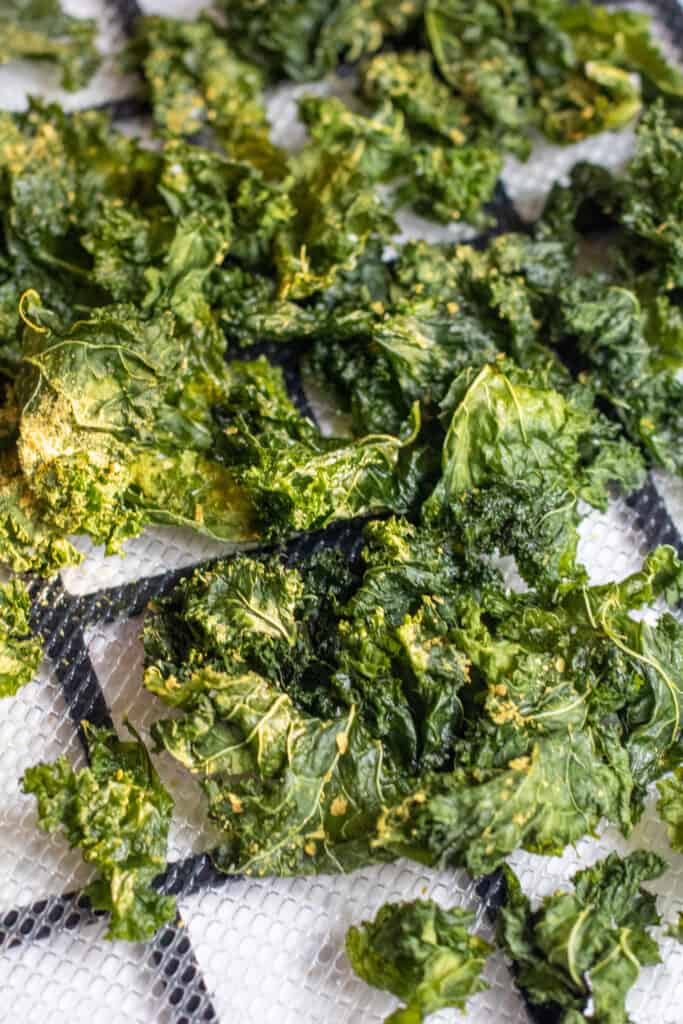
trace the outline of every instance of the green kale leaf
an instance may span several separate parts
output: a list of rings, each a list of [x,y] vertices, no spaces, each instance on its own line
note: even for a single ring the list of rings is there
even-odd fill
[[[173,802],[161,782],[141,740],[121,742],[111,730],[87,727],[90,766],[75,773],[64,757],[51,764],[40,764],[27,769],[23,778],[24,792],[33,794],[38,802],[39,827],[51,833],[62,827],[70,845],[81,849],[85,861],[97,868],[98,876],[85,890],[94,909],[109,911],[111,915],[107,938],[139,941],[151,938],[162,924],[174,918],[176,898],[158,893],[150,883],[164,870]]]
[[[666,612],[654,626],[633,620],[628,611],[653,602],[659,594],[678,601],[682,570],[671,549],[660,548],[647,559],[642,570],[620,583],[590,588],[578,580],[550,601],[537,593],[507,594],[495,577],[475,588],[450,588],[451,643],[467,660],[469,685],[458,691],[465,714],[452,742],[453,770],[423,773],[413,794],[394,807],[387,807],[377,824],[376,846],[431,864],[465,865],[476,875],[490,871],[520,845],[537,853],[556,853],[580,836],[594,831],[603,816],[627,831],[641,810],[647,784],[667,770],[680,745],[683,684],[679,654],[681,628]]]
[[[216,417],[222,431],[218,444],[218,457],[232,468],[237,478],[252,498],[260,529],[267,536],[282,536],[288,533],[321,527],[335,520],[374,513],[384,510],[403,511],[415,501],[423,484],[422,450],[419,444],[420,419],[418,406],[414,408],[401,436],[386,434],[368,435],[352,441],[325,436],[297,411],[285,394],[280,374],[262,359],[252,364],[245,364],[249,371],[242,383],[238,381],[226,404],[217,408]]]
[[[19,59],[28,59],[52,62],[60,69],[63,88],[74,91],[83,88],[88,82],[100,64],[100,58],[95,45],[96,23],[94,19],[85,19],[74,17],[63,12],[59,0],[5,0],[0,15],[0,64]]]
[[[417,900],[410,902],[384,904],[374,919],[350,928],[346,938],[346,951],[355,972],[369,984],[393,993],[407,1004],[386,1018],[385,1024],[419,1024],[430,1014],[446,1007],[456,1007],[464,1011],[467,998],[489,986],[479,978],[486,958],[492,951],[492,946],[468,930],[474,922],[474,915],[459,908],[444,909],[429,900]]]
[[[655,897],[641,887],[641,883],[659,877],[667,867],[660,857],[648,852],[637,851],[622,859],[614,852],[591,868],[580,871],[573,877],[574,891],[556,893],[546,898],[536,912],[532,910],[512,869],[505,868],[508,897],[499,917],[498,940],[515,965],[517,982],[533,1005],[552,1004],[564,1010],[566,1021],[589,1019],[597,1024],[628,1024],[624,1002],[642,967],[657,964],[660,960],[657,944],[646,930],[659,923]]]
[[[380,48],[385,41],[408,32],[420,18],[424,4],[423,0],[407,0],[399,5],[382,0],[363,2],[355,0],[273,0],[219,0],[218,6],[225,16],[229,38],[240,54],[264,68],[274,77],[287,77],[297,81],[319,78],[332,69],[342,60],[353,61]]]
[[[30,598],[25,586],[20,580],[16,579],[0,585],[0,697],[13,696],[22,687],[33,679],[43,656],[42,645],[39,639],[32,635],[29,618],[30,614]]]
[[[443,76],[505,147],[525,157],[529,151],[528,130],[537,126],[555,143],[572,143],[594,133],[624,126],[642,110],[642,91],[631,72],[641,73],[647,93],[681,94],[683,79],[678,71],[668,64],[651,37],[648,17],[631,12],[602,10],[587,2],[572,5],[556,0],[502,2],[498,0],[481,0],[473,6],[461,0],[432,0],[427,4],[426,25],[429,42]]]
[[[397,205],[410,205],[423,215],[444,222],[462,220],[476,225],[487,222],[481,207],[491,199],[502,165],[502,159],[497,151],[476,141],[466,144],[464,109],[449,96],[448,88],[434,78],[427,54],[380,55],[367,67],[362,84],[363,97],[378,105],[371,116],[353,112],[336,98],[306,97],[300,104],[300,111],[316,145],[341,159],[352,149],[355,163],[369,183],[395,182],[394,201]],[[408,102],[406,96],[419,96],[425,79],[433,95],[422,95],[419,110],[417,101]],[[439,128],[438,112],[445,117]],[[438,105],[445,101],[445,111]]]
[[[679,767],[672,776],[661,780],[657,784],[660,796],[657,806],[658,812],[667,825],[669,841],[672,849],[683,853],[683,768]]]
[[[644,474],[638,451],[617,436],[617,429],[592,408],[590,393],[584,395],[578,390],[563,395],[547,384],[539,370],[520,371],[511,363],[486,364],[478,373],[468,369],[456,378],[441,406],[449,422],[443,450],[441,480],[423,509],[429,522],[446,518],[462,533],[466,543],[478,550],[515,554],[520,571],[531,582],[552,584],[575,574],[579,498],[598,508],[606,508],[609,480],[619,482],[628,491],[638,486]]]
[[[134,37],[127,55],[127,62],[134,68],[142,66],[152,102],[154,119],[161,133],[170,137],[192,136],[204,128],[210,128],[231,157],[247,161],[259,167],[267,177],[282,177],[286,171],[285,156],[269,141],[269,129],[262,97],[264,82],[260,69],[236,57],[215,24],[207,16],[201,16],[194,22],[158,16],[149,16],[137,20]]]
[[[214,857],[220,868],[231,873],[291,875],[350,870],[383,857],[370,851],[368,839],[384,801],[400,793],[400,780],[380,744],[366,732],[353,706],[345,713],[326,720],[300,711],[284,691],[255,673],[227,674],[206,667],[195,672],[187,686],[183,717],[155,723],[154,734],[157,742],[200,778],[208,798],[210,817],[226,835]]]
[[[587,728],[540,737],[521,749],[528,750],[504,763],[505,745],[501,745],[497,764],[457,768],[452,773],[423,777],[421,786],[395,807],[389,807],[378,821],[373,848],[399,856],[406,856],[429,865],[466,866],[475,877],[490,872],[518,847],[546,855],[558,855],[565,845],[593,832],[602,818],[620,821],[628,828],[628,808],[631,795],[631,780],[627,758],[609,734]]]

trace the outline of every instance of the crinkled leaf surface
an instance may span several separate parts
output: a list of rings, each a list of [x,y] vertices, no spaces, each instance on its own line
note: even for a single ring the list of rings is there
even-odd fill
[[[168,833],[174,803],[161,782],[141,741],[120,741],[111,730],[87,727],[90,766],[74,773],[65,757],[51,764],[39,764],[28,769],[23,776],[23,789],[37,798],[39,827],[51,832],[62,828],[70,845],[81,849],[84,860],[98,869],[98,877],[85,889],[92,905],[111,914],[107,937],[138,942],[151,938],[162,924],[174,918],[176,898],[159,894],[150,884],[165,868]]]
[[[469,931],[474,921],[474,915],[459,908],[445,909],[429,900],[417,900],[410,902],[384,904],[374,919],[350,928],[346,937],[346,950],[354,971],[370,985],[389,991],[407,1003],[387,1018],[385,1024],[418,1024],[430,1014],[446,1007],[455,1007],[464,1010],[468,997],[488,987],[479,977],[485,961],[493,947]]]

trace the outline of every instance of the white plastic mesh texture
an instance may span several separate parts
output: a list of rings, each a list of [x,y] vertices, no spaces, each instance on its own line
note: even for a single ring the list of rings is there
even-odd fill
[[[239,1024],[378,1024],[396,1003],[390,997],[370,989],[352,975],[342,947],[348,925],[370,916],[387,900],[429,895],[445,905],[456,903],[477,910],[480,933],[491,936],[472,883],[464,872],[432,872],[403,860],[340,878],[231,880],[180,899],[183,928],[165,931],[154,944],[134,945],[104,941],[106,922],[78,923],[31,944],[0,950],[0,1022],[167,1024],[214,1019]],[[89,871],[61,839],[37,831],[32,799],[21,795],[16,781],[28,764],[65,754],[76,764],[82,759],[80,745],[53,670],[46,663],[35,680],[13,700],[0,702],[0,868],[2,911],[83,886]],[[181,530],[158,528],[127,544],[124,558],[104,558],[102,551],[84,543],[85,562],[62,573],[67,592],[79,596],[187,565],[231,550]],[[623,851],[642,846],[665,854],[672,869],[657,885],[662,913],[670,920],[683,906],[683,857],[672,855],[652,804],[628,842],[610,829],[553,859],[518,853],[512,860],[528,893],[540,897],[563,885],[576,868],[590,864],[614,848]],[[140,618],[89,627],[85,634],[91,660],[119,731],[126,716],[145,732],[160,712],[159,704],[141,688]],[[578,159],[590,158],[615,167],[628,156],[633,135],[624,131],[566,149],[540,144],[528,165],[508,160],[503,178],[523,217],[535,215],[549,186]],[[625,502],[614,501],[605,515],[592,513],[582,528],[580,554],[595,583],[620,578],[637,568],[648,546]],[[127,95],[132,90],[109,58],[89,89],[75,96],[61,93],[51,72],[31,65],[0,68],[2,106],[20,108],[31,90],[77,107]],[[682,1024],[683,947],[664,939],[662,966],[644,971],[628,1006],[637,1024]],[[207,825],[200,787],[166,755],[159,755],[155,763],[177,804],[169,854],[176,861],[211,846],[215,838]],[[485,975],[491,987],[470,1002],[468,1018],[473,1024],[524,1024],[529,1018],[501,955],[490,959]],[[299,145],[303,135],[295,120],[295,96],[303,90],[286,87],[270,97],[270,114],[280,144]],[[104,0],[68,0],[69,11],[100,18],[100,44],[110,55],[122,41],[116,18]],[[656,483],[677,526],[683,530],[683,483],[656,473]],[[402,221],[404,235],[437,239],[461,237],[463,227],[438,228],[408,214]],[[144,10],[191,17],[202,5],[195,0],[148,0]],[[435,1024],[458,1018],[453,1011],[435,1016]],[[198,970],[205,977],[208,994],[195,984]],[[347,80],[324,88],[349,89]]]

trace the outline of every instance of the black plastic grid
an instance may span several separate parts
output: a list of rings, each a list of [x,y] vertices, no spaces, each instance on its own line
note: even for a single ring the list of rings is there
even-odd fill
[[[113,721],[97,675],[92,665],[84,634],[86,627],[141,615],[150,599],[168,592],[182,578],[218,560],[214,559],[81,596],[70,596],[59,580],[33,582],[31,624],[52,663],[69,713],[87,753],[82,721],[113,728]],[[184,924],[179,916],[174,924],[164,926],[149,944],[148,964],[155,969],[155,991],[163,996],[157,1011],[166,1010],[174,1024],[195,1024],[219,1020]],[[78,891],[49,896],[0,914],[0,952],[43,941],[63,930],[70,931],[96,922],[103,914],[93,911],[86,896]],[[651,475],[643,487],[625,500],[635,515],[636,524],[650,547],[670,543],[683,558],[683,540]],[[169,864],[153,883],[159,891],[180,897],[229,884],[239,878],[217,871],[208,853],[200,853]],[[364,521],[353,519],[293,540],[279,551],[287,564],[299,563],[321,547],[337,547],[352,557],[359,552]],[[303,385],[297,361],[284,346],[259,345],[236,353],[241,358],[264,354],[281,367],[289,395],[301,412],[315,419]],[[488,210],[495,217],[492,228],[470,240],[477,247],[485,245],[495,234],[528,229],[500,181]],[[506,898],[506,886],[500,869],[478,881],[476,891],[487,917],[493,921]],[[116,121],[149,115],[149,104],[136,96],[103,103],[94,108],[107,111]],[[677,0],[654,0],[662,24],[683,44],[683,8]],[[115,11],[125,35],[130,35],[142,11],[135,0],[106,0]],[[557,1024],[560,1014],[556,1007],[527,1005],[530,1017],[539,1024]],[[277,550],[272,545],[249,550],[251,555],[265,555]]]

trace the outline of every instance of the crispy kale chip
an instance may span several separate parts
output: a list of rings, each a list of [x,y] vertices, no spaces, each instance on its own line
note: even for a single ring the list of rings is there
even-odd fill
[[[628,1024],[625,1000],[642,967],[660,963],[659,948],[647,929],[659,923],[655,897],[641,887],[642,883],[659,877],[666,869],[666,863],[653,853],[637,851],[622,859],[615,853],[573,876],[573,892],[558,892],[547,898],[534,912],[513,871],[506,866],[507,902],[500,910],[498,940],[515,965],[517,982],[533,1005],[552,1004],[562,1010],[562,1021],[589,1020],[598,1024]]]
[[[208,352],[195,350],[196,342],[171,313],[155,319],[142,318],[133,307],[111,306],[94,312],[67,331],[47,326],[51,319],[35,302],[26,316],[32,316],[25,344],[23,391],[28,396],[21,413],[18,450],[23,474],[31,492],[41,501],[49,523],[64,533],[85,532],[112,551],[150,521],[190,525],[220,539],[245,539],[254,536],[249,501],[232,474],[211,456],[212,432],[211,407],[225,382],[213,373]]]
[[[354,61],[379,49],[386,40],[405,34],[419,21],[425,0],[407,0],[400,4],[379,0],[270,0],[218,0],[218,6],[225,16],[229,38],[241,55],[266,69],[273,78],[287,77],[297,81],[310,80],[321,77],[343,60]]]
[[[668,770],[680,744],[683,691],[680,624],[666,612],[654,626],[631,618],[629,611],[652,603],[659,594],[674,603],[680,594],[681,568],[671,548],[660,548],[647,559],[641,571],[618,583],[595,587],[575,582],[557,600],[541,601],[538,594],[507,594],[500,585],[481,588],[478,598],[469,593],[454,599],[452,640],[470,662],[470,686],[460,692],[465,704],[464,728],[455,743],[453,771],[421,775],[417,789],[402,803],[386,810],[378,825],[377,846],[429,863],[465,865],[476,875],[490,871],[519,846],[540,853],[558,853],[565,845],[594,830],[603,816],[627,831],[640,813],[647,785]]]
[[[293,568],[242,558],[199,572],[152,608],[145,625],[146,687],[185,715],[156,725],[156,738],[184,764],[204,778],[214,819],[230,837],[220,864],[257,871],[337,870],[405,854],[427,864],[465,865],[477,876],[493,869],[518,847],[555,854],[608,819],[627,832],[641,811],[647,786],[670,768],[680,747],[683,700],[680,624],[666,612],[653,624],[631,618],[631,612],[662,598],[674,604],[681,597],[683,573],[672,549],[660,548],[646,560],[641,571],[618,583],[591,587],[577,580],[554,593],[509,593],[496,569],[465,557],[452,536],[394,519],[367,524],[361,561],[348,567],[332,556]],[[308,760],[308,779],[327,773],[327,783],[302,797],[301,776]],[[342,730],[350,744],[337,762],[331,738]],[[321,847],[300,816],[310,813],[321,829]],[[283,817],[257,818],[265,804],[282,809]],[[246,841],[253,843],[254,863],[248,859]],[[344,799],[354,807],[347,821]]]
[[[292,875],[351,870],[383,856],[369,853],[369,835],[384,802],[401,792],[399,776],[386,757],[381,744],[366,731],[354,707],[328,720],[301,712],[285,692],[254,672],[220,673],[208,668],[197,670],[186,687],[183,702],[184,717],[155,723],[155,740],[194,773],[199,775],[208,798],[210,817],[226,835],[214,857],[219,867],[231,873]]]
[[[58,0],[5,0],[0,11],[0,64],[17,59],[32,59],[54,63],[60,69],[62,86],[69,90],[77,90],[85,86],[99,66],[100,58],[95,45],[96,24],[94,19],[81,19],[64,13]]]
[[[39,639],[32,634],[30,623],[30,598],[25,586],[20,580],[15,579],[0,585],[0,697],[12,696],[23,686],[32,680],[42,659],[42,645]]]
[[[629,492],[643,480],[643,465],[637,450],[618,435],[618,429],[595,410],[590,392],[579,386],[562,394],[552,388],[551,365],[545,375],[538,369],[521,372],[514,364],[502,361],[484,366],[478,373],[467,369],[457,376],[441,406],[449,424],[443,448],[441,480],[423,509],[428,521],[446,519],[463,535],[466,544],[479,552],[495,550],[515,556],[522,575],[532,583],[552,585],[574,574],[580,499],[597,508],[606,508],[609,482],[618,482]]]
[[[536,241],[520,235],[504,235],[494,241],[484,253],[469,246],[439,246],[421,242],[407,243],[389,267],[369,259],[358,277],[332,297],[327,323],[322,322],[310,356],[311,374],[331,388],[341,408],[351,413],[355,431],[396,429],[408,413],[411,403],[419,400],[426,421],[434,421],[456,374],[495,360],[499,352],[510,354],[521,367],[538,367],[557,387],[566,388],[571,378],[541,342],[539,327],[548,300],[571,272],[571,260],[565,244],[555,241]],[[432,444],[437,446],[444,435],[442,431]]]
[[[503,146],[523,156],[529,152],[528,130],[535,126],[554,142],[572,143],[594,133],[623,126],[638,114],[642,105],[641,89],[630,73],[641,74],[646,91],[680,95],[683,90],[683,78],[667,62],[650,37],[648,17],[633,12],[604,10],[588,3],[570,5],[559,0],[525,1],[481,0],[473,5],[465,0],[432,0],[427,4],[426,25],[429,42],[443,76],[498,136]]]
[[[85,890],[94,908],[111,913],[107,938],[141,941],[152,937],[161,925],[175,916],[175,898],[159,894],[150,883],[165,868],[168,834],[174,803],[163,786],[143,744],[135,733],[135,741],[120,741],[111,730],[87,727],[89,767],[74,772],[65,757],[51,764],[39,764],[28,769],[23,776],[23,790],[36,796],[40,828],[52,832],[62,828],[70,845],[81,849],[85,861],[97,869],[99,875]]]
[[[281,373],[265,361],[224,363],[202,332],[188,330],[184,306],[150,318],[128,305],[103,307],[65,331],[38,304],[37,297],[28,296],[24,314],[28,324],[19,383],[27,398],[21,410],[18,449],[24,480],[44,511],[49,524],[65,533],[85,532],[112,552],[150,522],[191,526],[217,539],[237,541],[287,534],[386,509],[401,511],[414,502],[422,482],[417,415],[404,436],[371,436],[351,441],[325,437],[290,403]],[[195,292],[174,292],[192,303]]]
[[[463,721],[462,699],[470,681],[470,662],[457,639],[456,597],[487,583],[490,574],[480,567],[468,571],[447,535],[418,530],[405,521],[394,519],[366,526],[362,581],[347,603],[340,608],[338,665],[330,681],[339,701],[358,707],[364,720],[398,761],[412,769],[438,768],[449,764]]]
[[[642,450],[648,462],[678,473],[683,468],[678,441],[683,424],[683,384],[679,378],[683,362],[683,320],[677,306],[664,294],[652,295],[650,287],[639,295],[637,286],[629,288],[597,276],[578,278],[560,293],[560,316],[556,322],[563,336],[562,347],[571,352],[590,375],[594,386],[622,424],[626,433]]]
[[[491,199],[502,165],[501,155],[489,146],[466,141],[464,131],[455,126],[459,120],[465,123],[464,111],[450,97],[447,87],[435,80],[431,85],[434,97],[422,95],[423,108],[416,112],[403,94],[398,94],[396,78],[409,96],[419,96],[424,78],[432,75],[427,54],[379,56],[368,66],[363,82],[364,98],[378,104],[375,112],[368,116],[354,112],[336,97],[307,96],[300,103],[300,113],[311,134],[314,145],[342,160],[349,151],[353,151],[354,163],[369,184],[396,183],[392,199],[397,206],[408,205],[427,217],[444,222],[463,220],[476,225],[487,222],[481,207]],[[438,116],[444,112],[439,104],[444,101],[446,114],[439,128]],[[450,114],[449,103],[457,108]]]
[[[445,909],[429,900],[417,900],[410,902],[384,904],[374,919],[350,928],[346,938],[346,951],[355,972],[370,985],[391,992],[407,1004],[386,1018],[385,1024],[420,1024],[430,1014],[447,1007],[456,1007],[464,1011],[468,997],[488,987],[480,977],[486,958],[493,949],[489,944],[469,931],[475,916],[459,908]]]
[[[231,157],[253,163],[263,171],[266,177],[282,177],[287,169],[284,155],[271,144],[263,99],[263,76],[259,69],[237,57],[215,24],[206,15],[190,21],[157,16],[149,16],[137,20],[134,39],[129,48],[126,61],[134,68],[142,67],[151,98],[155,122],[162,134],[168,137],[187,137],[209,127]]]
[[[672,849],[683,853],[683,768],[678,767],[673,775],[658,782],[660,798],[657,805],[658,812],[667,825],[669,841]]]

